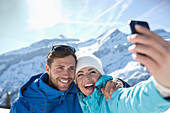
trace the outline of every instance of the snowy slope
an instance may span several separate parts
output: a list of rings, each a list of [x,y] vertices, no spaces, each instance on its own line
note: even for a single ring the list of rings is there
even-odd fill
[[[78,56],[82,54],[92,53],[102,60],[105,73],[108,74],[112,75],[113,77],[117,77],[121,78],[126,81],[132,85],[133,85],[143,80],[147,80],[150,76],[146,68],[141,66],[139,63],[134,61],[131,57],[131,53],[129,53],[127,48],[131,45],[126,39],[127,35],[121,32],[117,29],[113,28],[114,29],[110,29],[99,36],[99,37],[82,42],[77,39],[69,39],[61,35],[58,38],[42,40],[42,41],[34,43],[31,45],[25,48],[21,48],[21,49],[6,53],[0,56],[0,105],[4,105],[5,104],[6,92],[10,93],[11,100],[12,102],[17,98],[18,94],[19,87],[24,83],[32,76],[39,73],[45,72],[46,56],[51,49],[52,46],[56,44],[67,44],[72,46],[76,48],[77,52],[76,53]],[[170,33],[167,32],[161,29],[154,31],[156,32],[160,35],[164,37],[168,40],[170,39]]]
[[[10,111],[11,110],[7,109],[0,108],[0,113],[9,113]]]

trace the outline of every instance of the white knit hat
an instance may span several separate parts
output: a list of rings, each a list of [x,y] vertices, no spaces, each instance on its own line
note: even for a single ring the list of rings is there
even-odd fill
[[[100,59],[93,55],[90,55],[86,56],[82,56],[78,58],[76,69],[76,74],[77,76],[77,72],[81,69],[88,66],[94,67],[96,69],[103,75],[104,75],[104,72],[102,67],[102,63]]]

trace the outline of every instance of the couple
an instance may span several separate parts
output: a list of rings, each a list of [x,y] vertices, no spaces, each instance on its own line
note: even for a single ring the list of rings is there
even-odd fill
[[[75,53],[75,49],[69,46],[61,45],[57,45],[53,47],[51,52],[47,55],[47,65],[45,66],[46,72],[46,73],[33,76],[28,82],[21,87],[19,99],[14,102],[11,108],[11,109],[10,113],[62,113],[81,113],[82,111],[78,98],[78,92],[80,92],[79,88],[77,86],[74,81],[75,79],[75,72],[77,61],[77,59]],[[106,97],[110,97],[113,92],[116,88],[120,86],[120,80],[119,83],[113,82],[110,81],[102,91],[105,92]],[[86,88],[89,90],[92,87],[88,86],[86,86],[90,88]],[[121,83],[123,84],[128,85],[125,83]],[[102,65],[101,68],[102,70]],[[117,81],[119,80],[118,78]]]
[[[162,112],[167,110],[170,106],[170,102],[169,98],[170,94],[170,83],[169,85],[170,77],[170,44],[160,37],[154,33],[140,26],[136,26],[136,30],[145,35],[139,35],[135,34],[128,37],[128,40],[136,45],[130,47],[129,50],[134,53],[142,53],[147,55],[143,56],[140,54],[133,54],[132,57],[146,66],[151,74],[153,75],[153,78],[135,85],[134,87],[128,88],[120,88],[113,93],[115,89],[111,88],[109,93],[106,89],[108,88],[101,89],[107,81],[111,79],[109,76],[105,76],[102,69],[100,62],[96,57],[84,56],[79,58],[76,66],[76,57],[74,53],[74,49],[67,47],[59,46],[61,47],[54,47],[52,52],[49,53],[47,57],[46,74],[34,76],[23,86],[21,87],[19,99],[13,103],[10,113],[16,113],[23,112],[21,113],[33,112],[37,113],[42,112],[47,113],[58,112],[62,113],[75,112],[81,113],[82,112],[92,113],[95,112],[99,113],[108,112],[122,113],[129,112],[127,113],[135,112],[133,113],[144,112]],[[103,95],[109,97],[108,101],[105,100]],[[77,86],[73,83],[75,77]],[[76,78],[75,75],[75,67],[76,69]],[[95,61],[93,62],[86,62],[88,61]],[[78,92],[80,88],[81,92]],[[94,59],[90,60],[89,58]],[[63,51],[70,51],[66,52]],[[78,90],[77,85],[79,88]]]

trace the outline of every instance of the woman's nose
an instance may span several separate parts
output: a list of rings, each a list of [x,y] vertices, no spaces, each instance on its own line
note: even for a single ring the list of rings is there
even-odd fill
[[[84,77],[88,79],[92,77],[87,73],[85,75],[86,76]]]

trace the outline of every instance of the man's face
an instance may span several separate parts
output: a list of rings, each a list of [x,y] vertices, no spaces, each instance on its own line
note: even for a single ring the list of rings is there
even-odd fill
[[[49,80],[48,85],[52,87],[61,91],[67,91],[74,80],[75,78],[75,70],[76,62],[73,56],[72,55],[68,55],[70,56],[67,56],[63,58],[55,58],[52,64],[51,65],[51,69],[47,64],[46,66],[46,70],[49,76]]]

